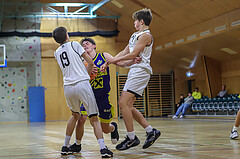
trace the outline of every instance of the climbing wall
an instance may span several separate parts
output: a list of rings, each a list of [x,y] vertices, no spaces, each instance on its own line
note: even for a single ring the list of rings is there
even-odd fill
[[[41,48],[40,37],[32,36],[34,37],[26,37],[12,36],[10,37],[0,37],[0,44],[4,44],[6,46],[6,50],[7,68],[0,68],[0,111],[0,122],[19,121],[28,121],[29,116],[28,107],[28,97],[27,95],[28,87],[37,86],[42,86],[41,75]],[[2,25],[1,32],[9,32],[16,31],[20,32],[29,33],[40,30],[40,18],[30,17],[24,17],[8,18],[4,17],[2,20]],[[16,8],[18,12],[41,12],[41,5],[31,5],[32,2],[39,2],[39,0],[19,0],[16,6],[12,5],[4,6],[4,13],[10,11],[14,12]],[[28,4],[26,5],[18,6],[19,3]]]
[[[22,121],[27,121],[28,116],[27,97],[27,83],[26,68],[22,67],[18,67],[20,68],[2,68],[0,71],[0,83],[1,87],[0,96],[0,120],[1,122]]]

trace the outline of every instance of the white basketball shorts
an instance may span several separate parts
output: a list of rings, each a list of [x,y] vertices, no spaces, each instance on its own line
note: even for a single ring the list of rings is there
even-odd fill
[[[65,85],[64,88],[64,92],[68,106],[72,111],[73,112],[77,112],[81,114],[80,107],[81,102],[83,102],[83,104],[86,110],[89,117],[93,115],[99,115],[99,113],[95,97],[92,89],[90,84],[88,80],[84,80],[86,81],[81,81],[77,83],[69,85]]]
[[[128,76],[126,82],[124,86],[123,91],[127,91],[134,94],[137,97],[142,96],[144,89],[146,88],[150,78],[150,74],[148,70],[138,67],[134,67],[129,70]]]

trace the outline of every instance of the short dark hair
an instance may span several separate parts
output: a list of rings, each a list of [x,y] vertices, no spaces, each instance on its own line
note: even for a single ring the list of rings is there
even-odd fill
[[[182,94],[180,94],[180,96],[185,96]]]
[[[150,9],[144,8],[144,9],[137,11],[134,13],[133,12],[132,18],[135,20],[139,20],[139,22],[142,18],[143,20],[145,24],[145,25],[149,26],[152,20],[152,14]]]
[[[66,41],[66,39],[67,29],[64,27],[60,27],[56,28],[53,32],[52,35],[56,42],[61,44],[62,43]]]
[[[188,94],[192,94],[192,92],[188,92]]]
[[[96,45],[95,41],[91,38],[86,37],[80,41],[81,46],[83,43],[83,42],[87,41],[93,44],[94,45]]]
[[[195,89],[199,90],[199,88],[197,86]]]

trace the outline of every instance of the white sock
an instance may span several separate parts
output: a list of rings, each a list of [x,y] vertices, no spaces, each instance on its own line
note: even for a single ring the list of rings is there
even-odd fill
[[[238,127],[237,128],[234,124],[233,131],[237,131]]]
[[[76,145],[80,145],[81,144],[81,140],[77,140],[77,138],[75,141]]]
[[[99,143],[100,150],[106,148],[105,144],[104,139],[98,139],[98,143]]]
[[[153,129],[150,125],[145,128],[145,129],[147,133],[151,132]]]
[[[70,143],[71,136],[65,135],[65,141],[63,146],[65,146],[69,147],[69,143]]]
[[[133,131],[131,132],[127,132],[127,136],[131,139],[129,140],[133,140],[135,137],[135,132]]]

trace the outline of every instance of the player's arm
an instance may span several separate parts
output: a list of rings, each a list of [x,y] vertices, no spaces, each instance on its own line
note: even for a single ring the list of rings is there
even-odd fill
[[[129,45],[127,45],[124,50],[123,50],[116,55],[115,57],[118,57],[123,56],[131,52],[129,50]]]
[[[94,65],[94,63],[91,57],[85,52],[81,55],[83,57],[88,64],[86,68],[89,74],[90,75]]]
[[[108,64],[115,63],[120,62],[118,61],[128,60],[132,60],[138,56],[144,49],[147,45],[151,44],[152,40],[152,38],[150,34],[147,33],[140,35],[138,41],[132,52],[124,55],[122,56],[116,56],[110,60],[109,59]]]
[[[107,61],[108,61],[114,57],[108,53],[105,52],[103,53],[106,60]],[[120,67],[125,67],[124,63],[122,62],[118,62],[114,65],[116,65]],[[105,65],[107,63],[106,61]],[[121,52],[120,51],[120,53],[121,53]]]
[[[131,60],[120,61],[114,64],[120,67],[124,67],[131,66],[133,64],[141,62],[142,58],[140,57],[136,57],[135,59]],[[105,52],[103,53],[106,60],[107,61],[108,61],[114,57],[108,53]],[[105,65],[107,63],[106,61]]]

